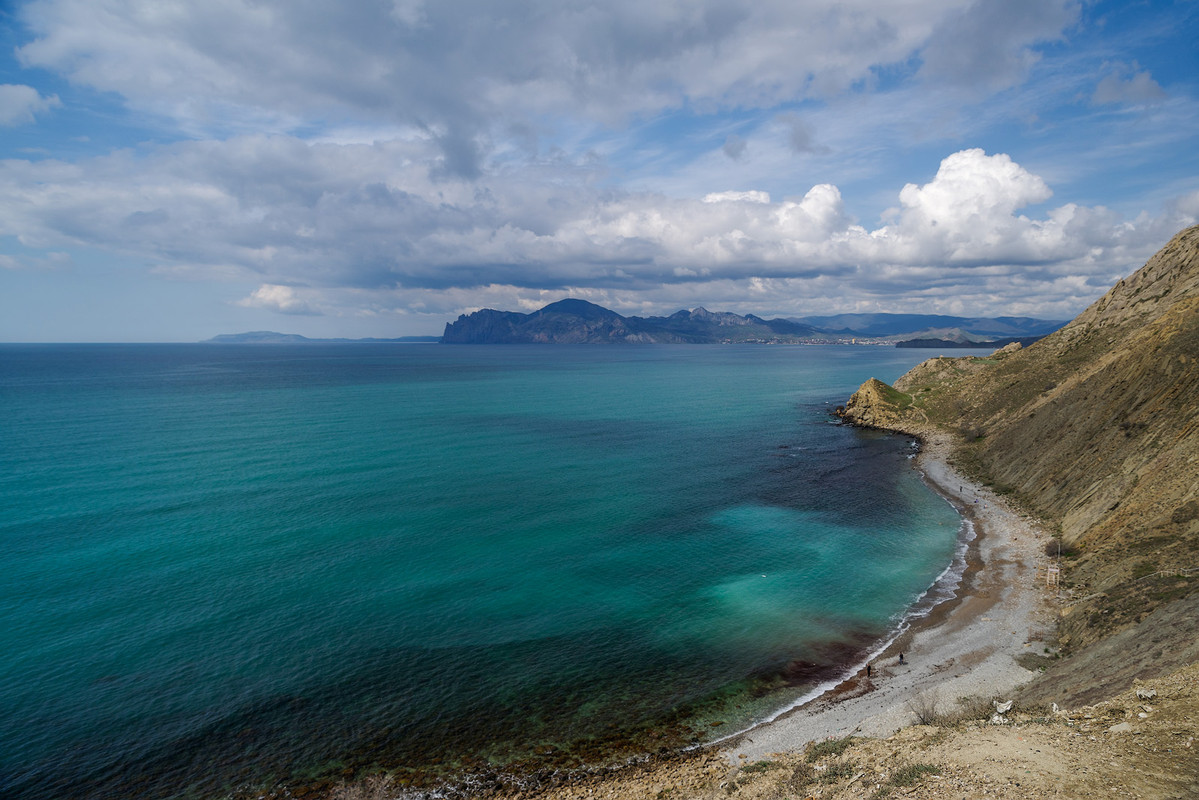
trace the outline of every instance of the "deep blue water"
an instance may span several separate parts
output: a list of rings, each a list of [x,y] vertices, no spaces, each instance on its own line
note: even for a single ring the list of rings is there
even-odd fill
[[[829,409],[871,375],[891,382],[929,352],[868,347],[667,346],[620,347],[379,345],[0,345],[0,644],[0,796],[23,798],[219,795],[230,787],[343,775],[374,766],[474,770],[556,748],[557,765],[589,761],[602,751],[729,732],[786,704],[886,634],[953,556],[960,520],[907,466],[908,441],[830,424]]]

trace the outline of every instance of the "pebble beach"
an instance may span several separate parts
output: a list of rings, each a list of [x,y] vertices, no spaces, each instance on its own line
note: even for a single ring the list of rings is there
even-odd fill
[[[1024,653],[1043,654],[1054,622],[1053,588],[1046,585],[1043,569],[1050,560],[1044,555],[1048,534],[992,492],[960,475],[949,463],[950,441],[942,434],[926,432],[916,465],[929,485],[955,505],[972,524],[976,535],[967,552],[967,568],[956,596],[913,625],[871,661],[869,678],[865,667],[815,699],[722,745],[722,753],[733,764],[767,758],[770,754],[800,751],[808,742],[851,735],[882,737],[918,721],[918,713],[950,713],[963,698],[1005,699],[1010,692],[1035,676],[1016,661]]]

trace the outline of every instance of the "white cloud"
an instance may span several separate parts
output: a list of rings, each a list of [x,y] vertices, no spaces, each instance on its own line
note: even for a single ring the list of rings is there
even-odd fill
[[[93,247],[194,279],[252,281],[260,287],[240,304],[292,314],[352,314],[399,302],[470,306],[469,297],[531,298],[587,292],[626,304],[688,302],[696,304],[741,303],[742,310],[792,309],[796,314],[833,303],[843,306],[887,301],[891,308],[971,306],[978,312],[1037,306],[1052,311],[1094,295],[1139,264],[1194,214],[1196,199],[1184,196],[1159,216],[1128,221],[1107,209],[1068,203],[1029,216],[1022,212],[1052,196],[1046,183],[1005,155],[967,149],[947,156],[930,181],[898,188],[896,208],[883,225],[871,229],[855,219],[837,186],[819,183],[798,199],[772,200],[767,193],[751,189],[684,198],[602,188],[582,169],[568,163],[484,175],[475,185],[438,183],[426,155],[436,145],[421,138],[368,145],[310,144],[279,136],[238,138],[225,142],[188,142],[72,163],[10,160],[0,163],[0,235],[16,235],[27,248]]]
[[[1172,205],[1175,213],[1184,219],[1189,220],[1188,224],[1194,224],[1199,223],[1199,189],[1179,198],[1177,198]]]
[[[770,195],[766,192],[755,190],[749,191],[730,191],[711,193],[704,196],[703,202],[707,203],[728,202],[745,202],[766,204],[771,202]]]
[[[256,289],[250,296],[238,301],[238,305],[253,308],[262,308],[284,314],[295,315],[317,315],[321,313],[310,306],[307,301],[299,297],[295,288],[281,285],[263,284]]]
[[[10,127],[34,122],[37,115],[53,108],[61,106],[61,102],[55,94],[44,98],[34,87],[17,84],[0,84],[0,126]]]
[[[898,225],[880,230],[876,235],[879,240],[891,242],[901,252],[912,249],[919,259],[961,261],[1009,257],[1025,245],[1032,222],[1015,212],[1023,207],[1048,200],[1052,193],[1041,178],[1029,173],[1004,154],[989,156],[979,148],[957,152],[943,160],[934,179],[923,187],[907,183],[899,194],[900,206]]]

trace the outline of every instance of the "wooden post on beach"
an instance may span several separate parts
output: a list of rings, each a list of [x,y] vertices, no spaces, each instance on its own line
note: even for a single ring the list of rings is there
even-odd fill
[[[1058,587],[1060,583],[1060,567],[1056,564],[1052,564],[1046,566],[1036,565],[1036,581],[1040,583],[1042,572],[1044,572],[1045,585],[1048,587]]]

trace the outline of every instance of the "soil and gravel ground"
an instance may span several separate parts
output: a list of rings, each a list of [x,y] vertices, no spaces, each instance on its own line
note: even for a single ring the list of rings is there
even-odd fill
[[[927,798],[931,800],[1028,800],[1032,798],[1144,798],[1156,800],[1188,800],[1199,797],[1199,739],[1199,665],[1192,665],[1169,676],[1138,684],[1135,688],[1096,705],[1066,710],[1012,708],[999,724],[983,718],[965,720],[942,717],[933,724],[908,727],[885,739],[847,737],[816,742],[802,752],[775,753],[733,768],[715,752],[677,763],[660,763],[627,769],[610,777],[557,788],[536,796],[550,800],[634,799],[711,800],[736,797],[745,800]],[[1155,695],[1142,700],[1136,689]]]

